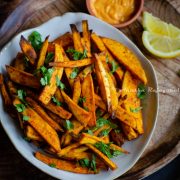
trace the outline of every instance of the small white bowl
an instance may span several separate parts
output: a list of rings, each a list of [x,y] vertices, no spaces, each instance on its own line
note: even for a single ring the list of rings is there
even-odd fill
[[[153,132],[156,123],[158,108],[158,94],[153,92],[148,93],[147,97],[144,103],[143,111],[144,129],[145,133],[137,139],[129,142],[128,141],[122,146],[131,153],[128,155],[122,155],[112,159],[118,165],[118,169],[114,171],[102,171],[101,173],[94,175],[88,175],[76,174],[52,168],[36,159],[33,154],[37,149],[34,145],[25,141],[22,137],[22,133],[17,120],[11,118],[4,110],[3,105],[2,98],[0,98],[0,119],[3,127],[16,149],[20,152],[20,154],[32,164],[44,172],[56,178],[61,179],[72,180],[76,179],[81,180],[107,180],[114,179],[121,175],[127,171],[135,164],[142,154],[145,148],[148,144]],[[127,38],[123,33],[112,26],[100,20],[93,16],[88,15],[83,13],[67,13],[62,16],[55,17],[42,25],[38,27],[24,31],[16,36],[4,47],[0,53],[0,72],[3,73],[5,72],[5,65],[10,64],[12,60],[20,49],[19,44],[20,36],[23,35],[26,37],[34,30],[41,32],[43,38],[50,34],[50,40],[52,40],[64,33],[70,30],[69,24],[73,23],[77,25],[78,29],[81,30],[81,21],[86,19],[88,21],[90,29],[93,29],[93,31],[102,36],[108,37],[116,40],[124,44],[136,54],[140,61],[146,73],[148,79],[148,83],[147,85],[157,91],[157,81],[156,77],[155,72],[151,63],[145,57],[132,41]]]

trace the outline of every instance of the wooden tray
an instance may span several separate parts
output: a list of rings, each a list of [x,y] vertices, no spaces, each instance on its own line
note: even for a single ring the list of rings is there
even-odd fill
[[[180,68],[180,57],[172,60],[164,60],[153,57],[146,51],[142,44],[141,38],[142,32],[141,18],[128,27],[121,30],[134,42],[154,65],[158,79],[159,87],[160,90],[165,90],[164,92],[160,92],[160,105],[157,125],[154,133],[149,145],[141,158],[132,169],[118,179],[139,179],[148,176],[168,163],[178,155],[180,150],[180,130],[180,79],[177,75],[177,72]],[[5,3],[0,5],[0,12],[3,15],[10,11],[13,11],[4,22],[0,30],[0,48],[13,36],[22,30],[37,26],[54,17],[70,11],[73,12],[87,12],[85,0],[23,0],[15,0],[10,3]],[[41,172],[23,159],[12,146],[1,127],[0,131],[3,136],[0,142],[0,179],[10,179],[14,176],[14,179],[53,179],[53,178]],[[176,0],[145,0],[145,9],[151,12],[155,15],[168,22],[170,22],[180,28],[180,1]],[[4,20],[0,19],[0,23]],[[171,89],[175,92],[170,92]]]

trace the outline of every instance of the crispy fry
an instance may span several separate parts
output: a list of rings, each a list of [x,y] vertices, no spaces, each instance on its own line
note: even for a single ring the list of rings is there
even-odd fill
[[[92,66],[88,66],[82,70],[78,75],[78,77],[79,77],[82,82],[83,80],[88,74],[92,72]]]
[[[87,146],[95,153],[101,158],[104,162],[105,163],[113,170],[117,169],[117,165],[113,162],[106,156],[100,151],[92,145],[90,144],[86,144],[86,146]]]
[[[120,131],[121,132],[116,132],[116,130],[112,130],[110,133],[111,140],[116,144],[119,146],[122,146],[123,145],[125,141],[124,134]]]
[[[64,119],[70,119],[72,115],[71,113],[66,110],[62,107],[61,106],[57,106],[53,103],[51,102],[46,105],[41,104],[45,107],[45,108],[54,113],[60,117]]]
[[[44,63],[47,51],[48,47],[48,40],[49,36],[47,36],[44,42],[40,51],[39,60],[38,58],[37,67],[36,69],[39,69],[42,65],[43,67]]]
[[[90,32],[88,26],[88,21],[87,20],[83,20],[82,23],[83,38],[84,40],[85,48],[87,51],[87,56],[89,57],[93,56],[91,54],[91,47],[90,36]]]
[[[57,89],[54,96],[55,96],[55,97],[59,102],[63,102],[64,100],[62,96],[61,92],[59,88],[57,88]]]
[[[53,43],[61,45],[63,47],[68,46],[72,44],[73,44],[73,42],[72,35],[68,32],[64,34],[54,40]]]
[[[92,133],[96,136],[98,136],[103,130],[107,129],[110,129],[111,132],[111,128],[107,125],[105,125],[101,127]]]
[[[95,69],[100,90],[102,97],[103,101],[106,102],[108,111],[108,113],[111,109],[111,98],[110,85],[108,80],[107,73],[102,63],[101,58],[104,58],[104,55],[99,55],[95,54],[96,59],[95,64]]]
[[[63,147],[69,145],[71,143],[72,137],[67,131],[66,133],[62,135],[61,142],[61,144]]]
[[[72,123],[74,128],[69,130],[68,132],[73,134],[74,135],[78,135],[80,132],[84,127],[80,122],[75,119],[71,120]]]
[[[91,127],[96,125],[96,121],[95,106],[94,88],[93,81],[91,75],[92,74],[88,74],[84,80],[82,84],[82,95],[84,99],[85,97],[85,102],[84,100],[83,105],[85,108],[86,106],[88,110],[91,114],[91,118],[88,123],[88,127],[89,126]]]
[[[27,125],[26,130],[26,137],[30,139],[31,140],[39,141],[43,141],[42,137],[36,132],[34,128],[29,125]]]
[[[100,52],[104,52],[106,53],[106,57],[109,63],[108,64],[111,68],[112,66],[113,61],[116,66],[117,64],[117,63],[109,52],[106,48],[102,40],[97,34],[93,33],[91,34],[91,38],[94,44],[96,45]],[[124,73],[121,67],[119,66],[115,72],[115,74],[119,82],[120,80],[120,83],[123,78],[123,75]]]
[[[37,55],[34,49],[30,43],[21,35],[20,44],[19,42],[22,51],[28,59],[31,64],[34,65],[35,63],[35,61],[37,57]]]
[[[138,118],[136,118],[129,113],[120,106],[118,106],[116,113],[116,115],[115,115],[117,119],[133,128],[136,130],[137,130],[137,126],[136,119]]]
[[[137,130],[139,134],[143,134],[144,130],[143,129],[142,112],[140,109],[138,112],[132,112],[131,109],[139,108],[141,105],[140,99],[137,96],[138,81],[131,76],[130,72],[126,71],[124,77],[122,87],[122,98],[125,97],[126,97],[124,101],[123,99],[123,106],[127,112],[131,114],[132,116],[136,117],[137,125]],[[127,127],[123,128],[126,135],[127,135],[127,136],[129,140],[133,138],[132,137],[136,138],[135,134],[136,134],[133,129],[131,129],[126,126]],[[131,133],[133,134],[129,135],[127,134]],[[126,131],[124,130],[128,130],[129,131]]]
[[[16,96],[17,92],[17,90],[13,82],[9,80],[8,79],[7,85],[9,92],[11,96],[12,97]]]
[[[6,69],[9,76],[12,81],[21,85],[26,86],[32,88],[39,88],[40,86],[39,82],[37,78],[31,74],[24,71],[21,71],[11,66],[6,65]]]
[[[18,53],[14,61],[14,65],[13,63],[14,68],[18,69],[19,70],[24,71],[25,69],[24,57],[23,53],[18,52]]]
[[[133,128],[127,125],[122,123],[122,127],[123,131],[126,136],[126,137],[129,141],[134,139],[138,137],[138,135]]]
[[[50,80],[50,85],[46,85],[43,89],[39,97],[39,99],[43,104],[47,105],[50,101],[52,96],[53,96],[56,91],[57,87],[56,78],[57,78],[61,79],[63,72],[63,68],[57,68],[55,67]],[[55,45],[55,55],[54,62],[62,62],[64,61],[62,53],[62,47],[60,45],[56,44]]]
[[[53,128],[57,131],[59,131],[63,132],[63,130],[61,126],[48,116],[48,115],[40,105],[35,101],[29,97],[26,97],[26,101],[29,103],[32,108],[36,110],[36,111],[43,119],[44,120]]]
[[[76,50],[82,53],[83,53],[83,49],[84,50],[82,45],[81,42],[81,38],[79,33],[75,25],[74,24],[70,24],[71,29],[73,38],[74,48]]]
[[[55,168],[68,171],[76,173],[85,174],[95,174],[95,171],[90,170],[87,168],[79,166],[76,162],[68,161],[55,158],[49,157],[39,152],[36,152],[35,155],[36,158],[41,161],[47,164],[47,165],[51,165],[51,164],[55,165]]]
[[[101,97],[96,94],[95,95],[95,104],[99,107],[104,110],[106,110],[106,105],[101,98]]]
[[[107,73],[107,77],[109,82],[110,87],[111,99],[111,108],[109,112],[111,112],[113,118],[115,115],[115,113],[117,109],[118,105],[118,98],[116,90],[116,87],[115,87],[110,75],[108,74],[110,73]]]
[[[5,107],[7,111],[11,111],[10,110],[12,106],[12,102],[9,94],[5,85],[3,76],[4,75],[0,74],[0,88],[1,92],[4,102]]]
[[[46,142],[50,145],[58,152],[60,151],[60,141],[58,136],[55,130],[45,121],[32,109],[28,107],[26,107],[26,108],[22,113],[22,115],[28,117],[28,121],[27,121],[42,137]],[[21,104],[20,100],[16,98],[13,102],[14,106],[17,104]]]
[[[104,43],[107,48],[119,62],[120,63],[124,65],[128,70],[138,78],[145,84],[147,84],[147,78],[145,73],[141,65],[141,64],[138,59],[135,55],[135,54],[130,51],[127,47],[116,41],[108,38],[104,38],[104,36],[102,39]]]
[[[66,94],[64,91],[61,91],[62,95],[64,99],[64,100],[68,106],[72,113],[78,121],[82,123],[84,126],[88,126],[87,125],[91,117],[90,113],[86,111],[79,106],[68,96]]]
[[[49,64],[50,66],[59,67],[72,68],[77,67],[81,67],[89,65],[94,63],[93,59],[87,58],[86,59],[74,61],[57,62],[50,62]]]
[[[73,95],[73,101],[77,104],[78,104],[80,96],[81,96],[81,85],[80,80],[81,79],[77,78],[76,79],[74,82]]]

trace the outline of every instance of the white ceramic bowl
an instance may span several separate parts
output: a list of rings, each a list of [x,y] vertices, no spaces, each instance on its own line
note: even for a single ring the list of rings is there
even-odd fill
[[[20,152],[20,154],[32,164],[44,172],[56,178],[70,180],[74,179],[83,180],[108,180],[116,178],[124,173],[130,169],[137,161],[140,157],[148,143],[152,135],[153,131],[155,127],[158,109],[158,93],[149,93],[144,103],[143,111],[144,129],[145,133],[137,139],[129,142],[128,141],[122,146],[131,153],[128,155],[122,155],[112,159],[117,164],[119,168],[113,171],[104,171],[96,175],[86,175],[76,174],[52,168],[36,159],[32,154],[36,151],[36,147],[30,143],[26,142],[22,137],[22,133],[18,124],[16,120],[11,119],[11,117],[4,111],[3,107],[2,98],[0,98],[0,119],[3,127],[16,149]],[[80,31],[81,28],[81,20],[88,19],[89,27],[98,34],[102,36],[108,37],[116,40],[124,44],[136,54],[141,62],[144,69],[146,73],[148,80],[148,87],[151,87],[156,90],[157,88],[157,81],[154,69],[150,62],[149,62],[135,45],[135,44],[128,39],[123,33],[112,26],[100,20],[95,17],[82,13],[67,13],[62,16],[55,17],[42,25],[38,27],[24,31],[16,36],[4,47],[0,53],[0,72],[3,73],[5,72],[5,65],[10,63],[20,49],[19,44],[20,36],[23,35],[26,37],[33,31],[35,30],[41,33],[43,38],[50,34],[50,40],[52,40],[64,33],[71,30],[69,24],[75,23]]]

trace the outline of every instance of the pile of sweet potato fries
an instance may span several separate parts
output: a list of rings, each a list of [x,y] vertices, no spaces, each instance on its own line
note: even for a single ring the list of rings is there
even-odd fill
[[[35,152],[36,158],[52,167],[76,173],[89,174],[97,173],[101,170],[116,169],[117,165],[110,159],[123,153],[129,155],[127,151],[121,147],[125,140],[131,140],[136,138],[144,132],[143,126],[141,100],[146,96],[145,87],[147,80],[145,73],[137,57],[124,45],[114,40],[105,37],[101,37],[91,30],[89,30],[87,20],[82,20],[82,32],[79,32],[74,24],[70,25],[72,33],[67,32],[50,43],[48,35],[43,42],[40,34],[36,31],[32,32],[26,40],[22,35],[19,43],[22,51],[18,53],[12,64],[6,66],[8,78],[4,79],[3,75],[0,73],[0,85],[5,109],[15,120],[19,119],[19,122],[25,137],[29,141],[42,148],[45,153]]]

